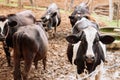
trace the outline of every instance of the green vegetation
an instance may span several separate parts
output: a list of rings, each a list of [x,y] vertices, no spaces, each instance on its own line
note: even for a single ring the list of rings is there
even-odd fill
[[[110,21],[109,18],[109,16],[98,15],[94,13],[94,14],[91,15],[94,16],[97,20],[106,24],[106,26],[113,27],[117,27],[117,21],[115,20]],[[120,23],[119,25],[120,28]],[[120,22],[120,20],[118,21]]]
[[[5,0],[0,0],[0,2],[3,2]]]

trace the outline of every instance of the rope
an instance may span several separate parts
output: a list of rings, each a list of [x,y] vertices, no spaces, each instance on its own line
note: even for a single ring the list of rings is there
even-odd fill
[[[87,75],[81,78],[80,80],[83,80],[89,77],[97,74],[100,70],[96,70]],[[117,63],[111,66],[105,67],[104,70],[106,71],[112,69],[110,68],[120,67],[120,62],[119,64]]]

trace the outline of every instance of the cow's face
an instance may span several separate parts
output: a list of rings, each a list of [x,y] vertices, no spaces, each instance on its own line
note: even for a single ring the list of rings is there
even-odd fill
[[[76,6],[73,12],[69,17],[69,18],[71,22],[71,23],[73,27],[75,23],[83,17],[86,17],[87,19],[87,15],[91,14],[90,13],[88,8],[85,3],[81,3],[80,5]]]
[[[85,29],[77,34],[73,34],[69,36],[68,35],[66,39],[70,44],[71,42],[74,46],[73,51],[73,56],[75,56],[71,59],[73,59],[72,62],[73,63],[77,66],[77,70],[80,75],[81,72],[81,66],[85,64],[83,63],[92,64],[93,64],[99,59],[104,61],[104,54],[103,49],[101,45],[101,41],[103,44],[109,44],[113,42],[114,40],[115,39],[111,36],[107,35],[101,36],[98,32],[94,27],[89,26],[89,27]]]
[[[8,35],[9,33],[10,27],[13,27],[17,25],[17,22],[15,21],[10,21],[6,18],[8,17],[3,16],[0,16],[0,41],[4,41]]]
[[[45,16],[41,18],[43,22],[44,23],[48,22],[54,17],[57,15],[57,12],[47,12],[47,14]]]
[[[5,40],[5,36],[7,33],[8,29],[7,25],[8,19],[4,16],[0,16],[0,41],[1,41]]]

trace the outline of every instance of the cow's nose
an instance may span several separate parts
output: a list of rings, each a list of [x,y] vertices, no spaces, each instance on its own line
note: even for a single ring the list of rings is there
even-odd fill
[[[95,59],[95,57],[91,55],[87,55],[89,56],[85,56],[85,60],[89,63],[92,63]]]

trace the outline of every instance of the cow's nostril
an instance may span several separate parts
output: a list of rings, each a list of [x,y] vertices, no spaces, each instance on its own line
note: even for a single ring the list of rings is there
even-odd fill
[[[85,55],[85,59],[88,59],[87,55],[86,57]]]
[[[90,58],[94,60],[95,58],[96,57],[92,57]]]
[[[94,60],[96,58],[93,56],[85,56],[85,59]]]

